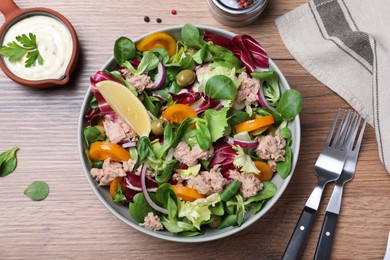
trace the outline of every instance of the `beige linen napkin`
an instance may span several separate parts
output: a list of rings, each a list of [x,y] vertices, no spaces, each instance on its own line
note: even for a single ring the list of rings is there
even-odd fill
[[[309,72],[324,84],[342,97],[356,110],[363,115],[369,115],[371,124],[375,129],[380,159],[390,173],[390,4],[389,0],[313,0],[278,18],[276,22],[279,32],[287,48],[299,63]]]

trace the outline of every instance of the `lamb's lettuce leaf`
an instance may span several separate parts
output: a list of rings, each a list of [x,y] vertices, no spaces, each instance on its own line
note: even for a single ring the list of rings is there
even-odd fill
[[[300,92],[296,90],[292,89],[289,89],[284,92],[281,97],[276,108],[277,112],[279,112],[282,116],[285,121],[290,121],[294,119],[300,112],[302,108],[302,96]]]
[[[201,48],[205,43],[203,39],[203,35],[201,35],[198,29],[198,28],[191,24],[188,24],[188,23],[184,25],[181,31],[181,35],[183,40],[185,44],[192,47]]]
[[[237,89],[233,81],[228,76],[222,75],[215,75],[208,80],[205,87],[205,93],[209,96],[214,99],[220,99],[231,100],[235,99],[235,97],[237,93]]]
[[[246,206],[254,202],[256,202],[268,199],[274,196],[277,190],[277,188],[275,184],[271,182],[263,182],[263,190],[262,190],[254,196],[251,197],[243,203],[246,205]]]
[[[279,84],[279,77],[276,71],[262,71],[260,72],[255,72],[251,73],[252,77],[262,80],[263,80],[267,83],[261,86],[263,94],[268,104],[274,107],[276,106],[280,98],[281,94]]]
[[[123,36],[116,40],[114,47],[114,58],[116,62],[120,65],[123,65],[124,62],[130,60],[135,57],[136,52],[136,48],[134,42],[128,38]]]
[[[134,75],[140,75],[146,72],[152,71],[152,70],[156,69],[160,61],[158,57],[156,54],[150,51],[144,51],[143,54],[142,58],[139,65],[138,65],[137,69],[133,67],[133,66],[129,61],[125,61],[121,64],[125,67]]]

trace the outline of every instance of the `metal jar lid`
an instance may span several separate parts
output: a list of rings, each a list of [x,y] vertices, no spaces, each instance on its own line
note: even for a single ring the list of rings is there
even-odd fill
[[[239,8],[238,5],[237,0],[208,0],[209,9],[213,16],[217,20],[223,24],[230,26],[236,26],[234,27],[244,26],[252,23],[256,21],[259,16],[265,8],[269,0],[257,0],[247,8]]]

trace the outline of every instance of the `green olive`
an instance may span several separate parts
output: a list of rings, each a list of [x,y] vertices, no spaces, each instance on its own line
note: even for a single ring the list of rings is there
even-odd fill
[[[165,121],[161,119],[155,119],[157,120],[153,120],[151,124],[151,130],[154,135],[163,135],[164,131],[164,125]]]
[[[177,84],[181,87],[186,87],[193,83],[195,81],[196,75],[192,70],[190,70],[186,69],[179,72],[176,76],[176,80]]]

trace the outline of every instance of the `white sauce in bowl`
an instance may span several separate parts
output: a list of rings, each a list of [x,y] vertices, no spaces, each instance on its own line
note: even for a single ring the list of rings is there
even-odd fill
[[[36,35],[36,40],[39,51],[43,59],[43,63],[41,66],[37,63],[32,67],[26,68],[25,65],[26,55],[20,61],[13,63],[6,58],[4,58],[4,62],[7,67],[12,73],[21,78],[28,80],[60,79],[64,77],[66,70],[71,58],[73,49],[73,43],[71,34],[65,24],[58,20],[49,16],[43,15],[35,15],[21,20],[10,27],[6,32],[3,41],[3,45],[7,45],[9,42],[16,41],[16,37],[20,35],[32,33]]]

